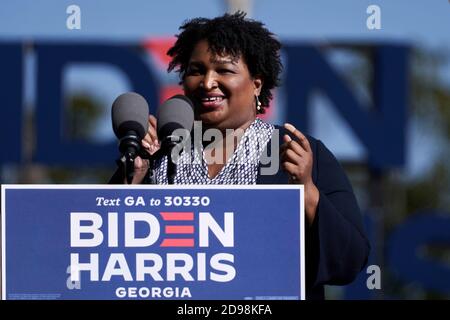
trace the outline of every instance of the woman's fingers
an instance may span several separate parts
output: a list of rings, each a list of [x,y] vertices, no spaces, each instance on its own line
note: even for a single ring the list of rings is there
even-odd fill
[[[149,124],[148,133],[150,136],[153,142],[158,143],[157,130],[157,120],[153,115],[149,115]]]
[[[157,136],[157,120],[153,115],[149,115],[148,124],[149,122],[149,124],[146,136],[144,138],[141,143],[142,147],[151,155],[157,151],[160,147],[159,142]]]
[[[302,148],[309,152],[311,151],[311,148],[308,140],[304,134],[302,133],[291,124],[287,123],[285,123],[284,126],[284,128],[294,135],[298,140],[299,144],[303,147]]]
[[[289,133],[293,136],[285,135],[282,137],[284,142],[280,150],[281,156],[282,168],[290,175],[290,182],[295,183],[305,183],[311,180],[312,167],[313,157],[311,148],[309,142],[305,136],[291,124],[287,123],[284,126]]]
[[[285,150],[290,149],[292,150],[299,155],[302,156],[306,153],[307,153],[296,141],[291,139],[288,135],[283,136],[285,143],[282,145],[280,149],[281,153],[285,152]]]
[[[299,164],[303,161],[302,160],[301,156],[291,149],[286,149],[286,150],[281,156],[282,161],[287,161],[291,162],[295,164]]]
[[[149,160],[145,159],[143,159],[139,156],[137,156],[134,161],[134,168],[136,171],[139,170],[144,170],[148,169],[149,165]]]

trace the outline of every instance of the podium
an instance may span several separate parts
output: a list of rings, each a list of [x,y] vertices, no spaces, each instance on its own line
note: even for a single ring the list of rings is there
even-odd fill
[[[212,185],[168,186],[59,185],[2,185],[2,299],[137,299],[156,300],[179,299],[210,300],[296,300],[305,298],[304,221],[303,185],[286,185],[218,186]]]

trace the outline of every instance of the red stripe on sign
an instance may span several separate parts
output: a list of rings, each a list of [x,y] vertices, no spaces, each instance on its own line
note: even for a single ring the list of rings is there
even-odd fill
[[[194,247],[194,239],[164,239],[160,246],[163,247]]]
[[[161,212],[162,218],[167,221],[178,220],[176,221],[181,221],[194,220],[194,213],[192,212]]]
[[[167,225],[169,226],[165,226],[165,233],[168,234],[193,234],[194,232],[194,226],[190,225],[186,226],[181,226]]]

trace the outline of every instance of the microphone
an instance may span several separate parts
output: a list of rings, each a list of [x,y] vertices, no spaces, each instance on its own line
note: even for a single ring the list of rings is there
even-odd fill
[[[180,146],[185,143],[185,138],[190,136],[190,132],[192,131],[194,120],[194,106],[190,99],[183,95],[175,95],[164,102],[157,110],[156,116],[157,118],[157,133],[161,146],[160,152],[168,155],[168,164],[167,173],[169,184],[173,184],[176,173],[176,164],[172,156],[172,151],[175,146]]]
[[[192,129],[194,121],[194,106],[190,99],[183,95],[179,94],[172,97],[165,101],[157,110],[156,116],[157,120],[157,135],[161,143],[161,147],[170,147],[183,141],[183,135],[179,134],[184,132],[177,130],[185,130],[190,133]]]
[[[149,108],[145,98],[138,94],[133,92],[128,92],[117,97],[113,103],[112,108],[112,122],[113,130],[119,141],[119,149],[122,154],[121,161],[124,164],[125,176],[129,184],[131,183],[134,173],[134,161],[140,150],[141,142],[147,133],[148,127]]]

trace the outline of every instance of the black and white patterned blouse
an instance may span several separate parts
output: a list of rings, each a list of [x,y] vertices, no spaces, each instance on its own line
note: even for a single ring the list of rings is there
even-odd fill
[[[264,122],[257,118],[245,131],[234,153],[227,163],[215,177],[211,179],[208,174],[208,169],[204,154],[202,143],[198,143],[199,147],[194,148],[192,142],[190,150],[182,152],[177,162],[177,173],[174,179],[174,184],[256,184],[260,158],[262,153],[273,134],[274,126]],[[154,163],[154,175],[156,184],[168,184],[167,171],[167,165],[168,157],[165,156]]]

